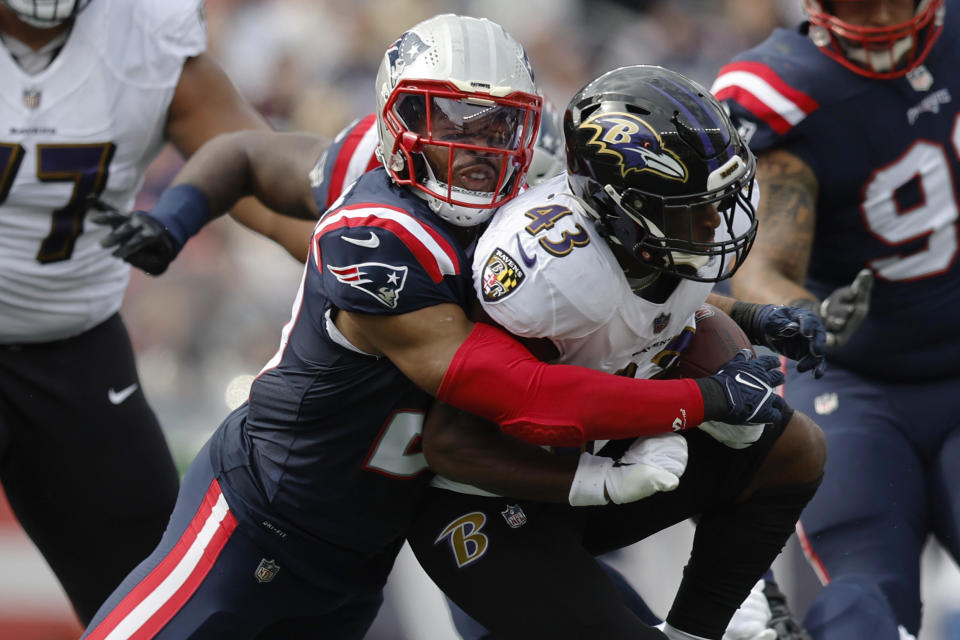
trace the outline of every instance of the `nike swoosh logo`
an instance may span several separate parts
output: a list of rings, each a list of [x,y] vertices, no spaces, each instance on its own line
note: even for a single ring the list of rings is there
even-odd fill
[[[136,391],[138,387],[138,383],[134,383],[118,391],[116,391],[112,388],[108,389],[108,399],[111,404],[118,405],[122,403]]]
[[[527,267],[530,268],[535,264],[537,258],[535,254],[533,257],[528,256],[524,251],[520,239],[519,234],[516,235],[517,248],[522,260]]]
[[[766,390],[765,387],[759,386],[741,377],[743,375],[739,373],[734,377],[735,381],[745,386],[760,390]]]
[[[358,246],[372,249],[378,247],[380,243],[379,238],[372,232],[370,232],[370,238],[354,238],[346,236],[340,236],[345,241]]]

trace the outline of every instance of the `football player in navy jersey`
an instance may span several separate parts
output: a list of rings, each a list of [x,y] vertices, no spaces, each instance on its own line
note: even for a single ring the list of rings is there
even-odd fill
[[[752,257],[732,280],[735,295],[760,302],[802,304],[819,313],[829,334],[828,372],[820,382],[789,376],[784,390],[791,405],[814,414],[827,435],[829,453],[823,486],[802,515],[798,532],[811,565],[824,585],[803,620],[814,639],[867,638],[891,640],[916,636],[921,623],[920,555],[931,534],[955,560],[960,559],[960,429],[955,416],[960,408],[960,346],[952,320],[960,310],[958,238],[960,167],[960,125],[956,100],[960,98],[960,5],[954,0],[806,0],[808,20],[795,30],[781,29],[722,68],[713,86],[757,154],[761,190],[760,227]]]
[[[87,637],[321,637],[362,638],[380,605],[382,587],[430,476],[419,442],[423,416],[434,397],[497,422],[506,432],[534,443],[577,446],[592,439],[660,434],[659,456],[633,451],[645,464],[607,468],[626,502],[675,485],[683,467],[672,431],[695,427],[705,420],[779,422],[786,407],[772,390],[783,378],[775,361],[734,359],[721,374],[696,380],[636,380],[576,367],[544,364],[502,330],[467,319],[474,297],[467,247],[484,221],[521,189],[537,131],[542,104],[523,48],[495,22],[446,14],[414,26],[386,51],[376,80],[378,150],[384,167],[365,173],[334,202],[314,228],[307,265],[278,349],[253,384],[248,401],[226,418],[188,470],[169,525],[157,549],[115,590],[88,627]],[[318,214],[309,173],[326,146],[313,135],[254,133],[224,135],[193,156],[153,211],[135,213],[111,233],[111,242],[135,265],[159,247],[153,239],[178,227],[179,216],[207,218],[248,193],[287,213]],[[503,272],[504,287],[521,276]]]
[[[160,428],[140,385],[127,332],[119,313],[131,268],[98,244],[108,230],[91,222],[87,202],[93,196],[122,209],[130,207],[143,182],[145,170],[167,141],[186,156],[216,134],[242,129],[269,129],[264,120],[239,96],[223,72],[206,53],[206,33],[201,0],[1,0],[0,9],[0,269],[0,479],[15,515],[52,569],[81,620],[87,622],[110,592],[160,539],[176,497],[178,474]],[[250,200],[234,211],[249,225],[273,236],[289,222]],[[309,221],[288,220],[296,229],[286,237],[294,254],[305,252]]]

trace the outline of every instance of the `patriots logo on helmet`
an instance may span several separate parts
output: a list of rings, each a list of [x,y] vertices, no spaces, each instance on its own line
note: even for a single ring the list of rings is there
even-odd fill
[[[391,85],[395,86],[397,78],[407,66],[411,64],[422,54],[429,50],[432,46],[426,44],[415,32],[406,32],[386,50],[386,55],[389,62]]]
[[[600,146],[598,154],[613,156],[619,163],[621,175],[625,177],[632,171],[649,171],[667,179],[686,182],[689,174],[687,168],[675,153],[664,147],[661,137],[653,128],[637,115],[625,112],[599,112],[587,118],[579,127],[590,131],[591,138],[587,144]]]
[[[392,310],[397,307],[399,294],[404,286],[408,270],[407,266],[396,266],[380,263],[369,262],[341,267],[328,266],[329,271],[333,274],[340,283],[347,284],[372,296]]]

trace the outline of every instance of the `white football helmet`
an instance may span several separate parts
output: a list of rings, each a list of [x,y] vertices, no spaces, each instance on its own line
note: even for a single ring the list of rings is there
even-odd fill
[[[499,25],[486,19],[443,14],[419,23],[402,35],[386,52],[376,78],[377,116],[380,158],[395,183],[411,187],[443,219],[457,226],[469,227],[484,223],[497,208],[515,196],[523,185],[532,157],[543,101],[537,93],[530,65],[522,46]]]
[[[1,3],[16,13],[19,19],[26,23],[39,28],[52,28],[72,18],[90,2],[90,0],[0,0]]]
[[[534,148],[532,161],[528,170],[526,180],[529,185],[535,185],[559,174],[565,169],[566,160],[562,122],[562,114],[550,101],[545,99],[543,107],[540,126]]]

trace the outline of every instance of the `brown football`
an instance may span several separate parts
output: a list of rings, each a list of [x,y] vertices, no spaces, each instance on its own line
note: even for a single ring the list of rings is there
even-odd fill
[[[711,375],[732,358],[740,350],[746,348],[753,351],[750,341],[743,331],[729,315],[712,305],[704,303],[696,312],[696,331],[690,343],[677,360],[665,373],[669,378],[697,378]]]

